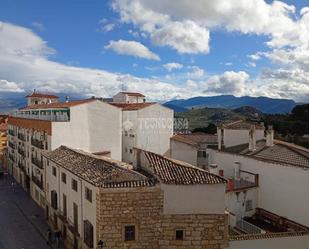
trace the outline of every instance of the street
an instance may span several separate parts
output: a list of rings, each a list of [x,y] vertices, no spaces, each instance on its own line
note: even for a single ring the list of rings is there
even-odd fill
[[[0,179],[0,249],[51,249],[46,243],[45,237],[48,226],[45,220],[43,211],[39,208],[25,191],[17,184],[15,184],[14,191],[11,186],[12,178],[9,176],[1,176]]]

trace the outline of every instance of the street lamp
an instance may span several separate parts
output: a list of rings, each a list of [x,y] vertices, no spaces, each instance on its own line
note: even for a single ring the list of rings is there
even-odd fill
[[[103,249],[104,244],[103,240],[99,240],[97,244],[98,245],[98,249]]]

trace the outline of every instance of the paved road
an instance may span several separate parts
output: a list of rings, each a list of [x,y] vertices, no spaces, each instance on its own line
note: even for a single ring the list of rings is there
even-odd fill
[[[45,237],[48,226],[44,217],[44,213],[34,202],[30,197],[20,186],[16,185],[14,192],[11,186],[12,178],[8,177],[0,177],[0,249],[52,249],[46,243]]]

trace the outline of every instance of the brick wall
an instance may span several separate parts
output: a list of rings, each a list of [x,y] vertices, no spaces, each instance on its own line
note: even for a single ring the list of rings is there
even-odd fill
[[[105,248],[121,249],[125,248],[150,249],[216,249],[226,248],[228,241],[228,227],[226,215],[163,215],[163,193],[161,189],[157,187],[151,188],[143,188],[127,190],[101,190],[97,197],[97,238],[103,240],[105,244]],[[124,242],[124,225],[136,225],[136,241]],[[184,240],[176,240],[175,235],[176,229],[184,229]]]

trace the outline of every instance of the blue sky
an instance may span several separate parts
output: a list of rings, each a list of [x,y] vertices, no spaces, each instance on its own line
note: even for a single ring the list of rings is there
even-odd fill
[[[309,67],[303,66],[306,61],[286,61],[285,55],[291,53],[298,54],[301,48],[305,55],[309,50],[304,44],[295,42],[304,38],[292,39],[293,29],[297,30],[300,20],[305,18],[306,14],[301,15],[300,11],[307,5],[305,1],[283,1],[281,6],[273,6],[273,1],[249,0],[224,12],[210,0],[198,0],[192,4],[205,6],[205,13],[196,12],[199,7],[186,10],[188,1],[180,0],[175,11],[172,1],[157,0],[157,5],[148,0],[113,0],[109,1],[85,0],[50,1],[28,0],[1,0],[0,17],[4,32],[0,33],[3,39],[2,47],[10,48],[11,39],[19,39],[13,50],[30,51],[32,47],[40,51],[30,55],[32,59],[43,59],[47,66],[26,68],[12,63],[0,72],[0,91],[6,91],[6,87],[13,88],[9,91],[28,91],[34,87],[47,91],[70,91],[85,94],[111,95],[125,85],[126,89],[142,91],[152,99],[162,100],[200,95],[214,95],[225,94],[263,96],[290,98],[308,102],[309,82],[305,82]],[[84,85],[74,76],[69,75],[73,70],[83,74]],[[281,32],[280,21],[292,26],[287,33]],[[6,59],[11,63],[10,55],[3,52],[2,63]],[[178,68],[167,69],[167,63],[177,64]],[[269,41],[274,41],[280,45],[269,46]],[[257,25],[260,20],[270,20],[261,25]],[[32,44],[32,38],[40,40],[37,44]],[[258,54],[258,59],[252,59],[250,55]],[[221,0],[223,8],[229,3]],[[208,17],[209,13],[217,12],[215,16]],[[186,29],[181,25],[189,25],[192,29]],[[229,20],[240,18],[239,23]],[[246,6],[246,2],[251,2],[251,8]],[[43,73],[50,67],[50,74]],[[139,14],[139,5],[144,9]],[[158,20],[164,16],[164,22]],[[251,17],[257,20],[251,23]],[[119,41],[124,41],[122,48]],[[155,28],[147,28],[155,24]],[[254,7],[255,2],[261,3]],[[29,43],[23,44],[23,39]],[[293,4],[294,10],[289,9]],[[14,30],[20,28],[24,30]]]

